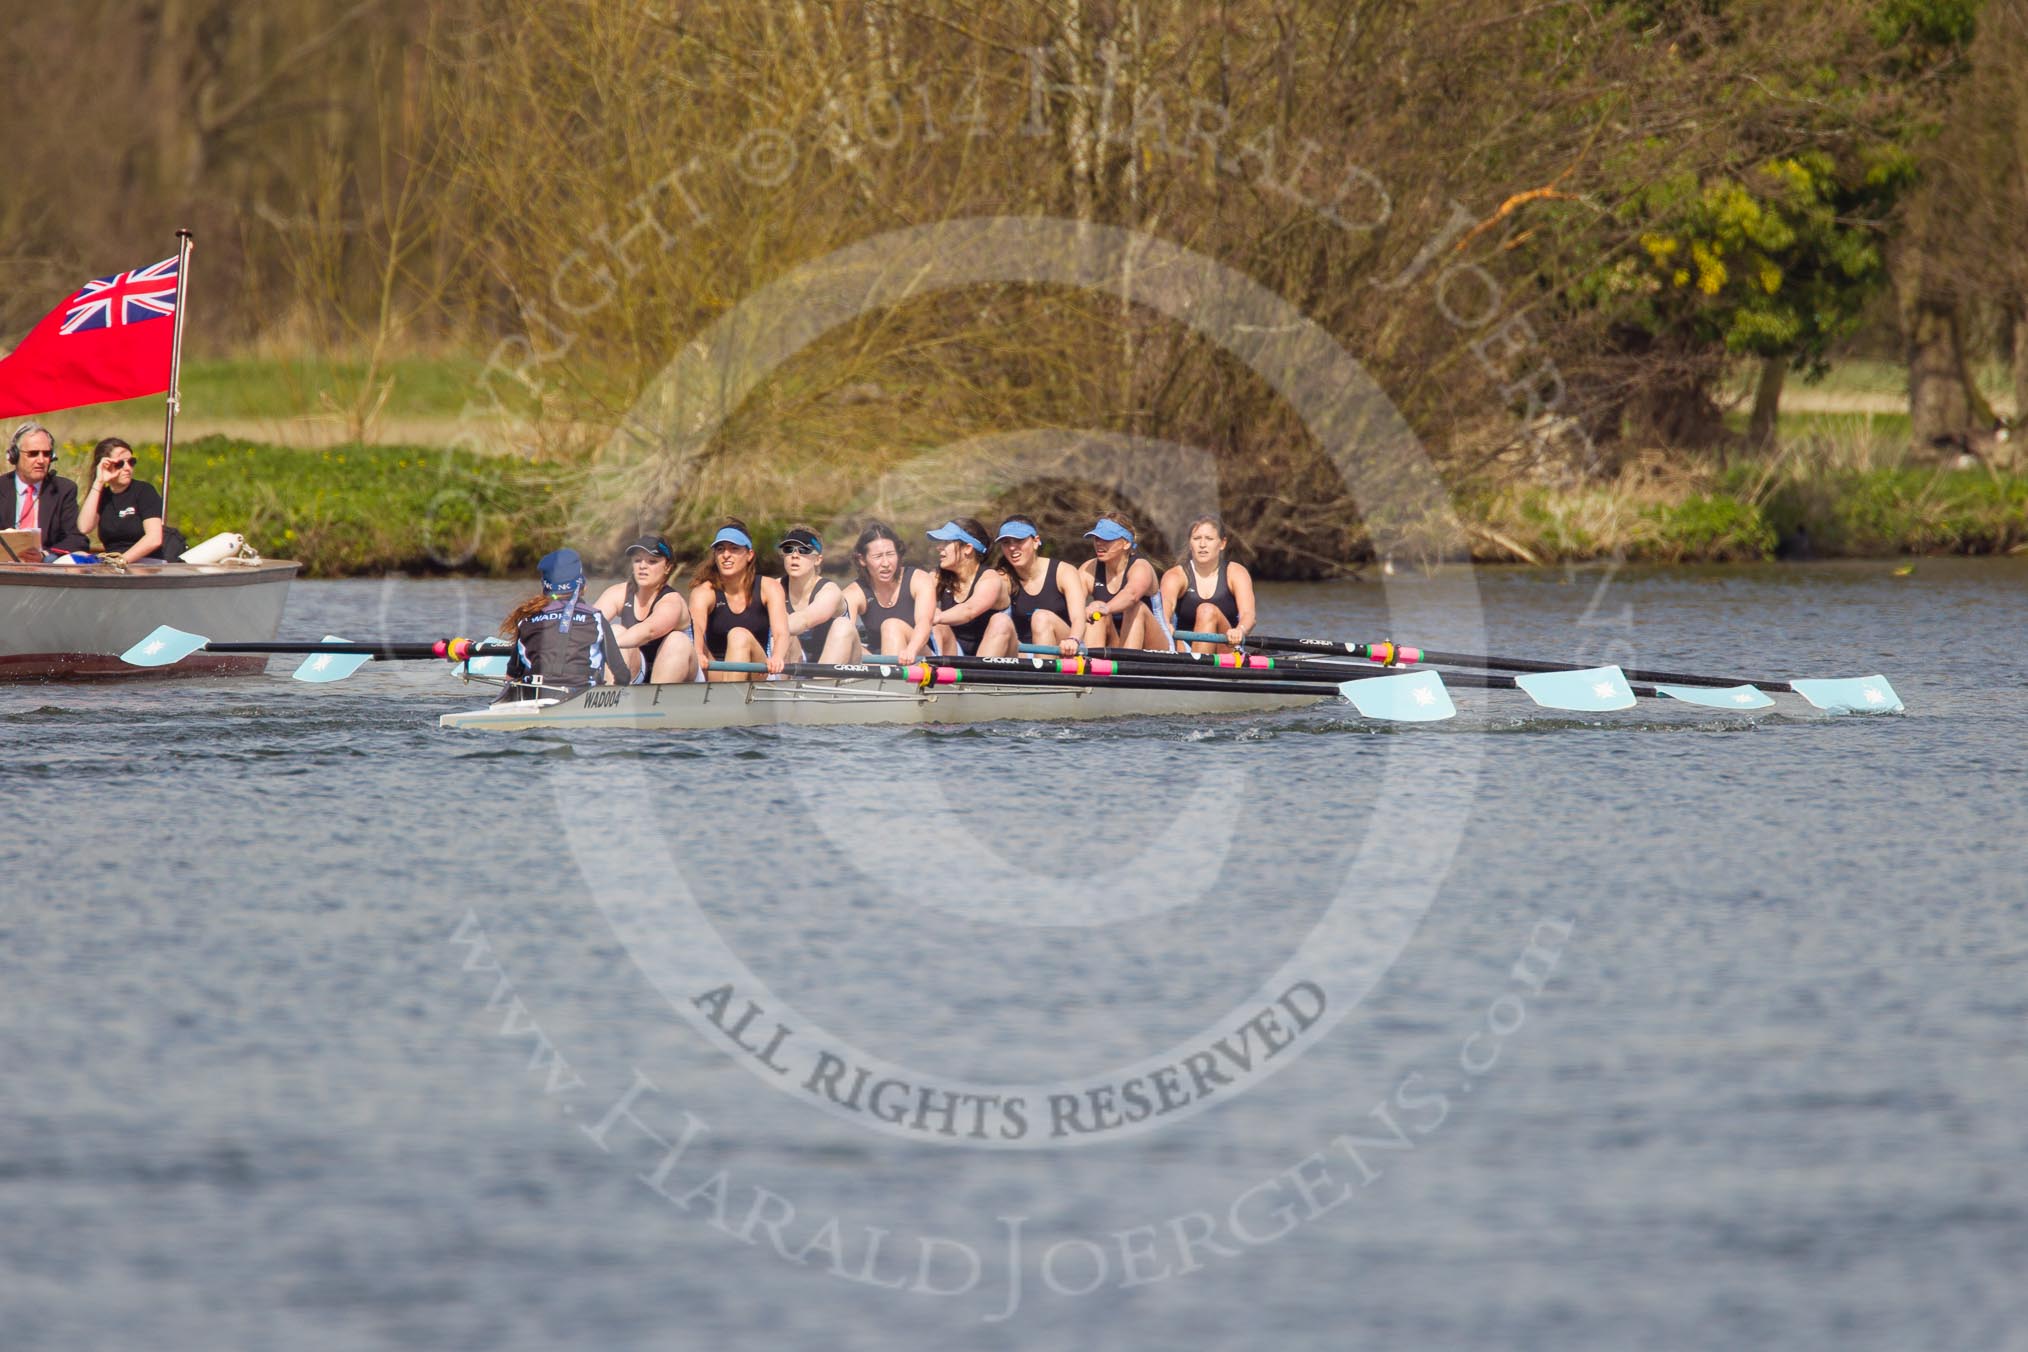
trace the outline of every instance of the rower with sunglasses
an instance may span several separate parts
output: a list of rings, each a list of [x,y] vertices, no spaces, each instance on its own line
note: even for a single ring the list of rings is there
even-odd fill
[[[135,479],[136,459],[132,446],[118,436],[101,439],[92,452],[93,481],[80,506],[77,523],[81,532],[98,532],[103,553],[129,564],[144,561],[149,563],[172,562],[181,557],[184,543],[179,532],[165,526],[163,501],[151,484]]]
[[[799,655],[789,659],[812,663],[849,661],[850,625],[837,622],[844,609],[844,594],[838,583],[822,577],[823,546],[820,538],[809,526],[793,526],[776,544],[784,569],[785,600],[789,610],[787,628],[799,646]]]

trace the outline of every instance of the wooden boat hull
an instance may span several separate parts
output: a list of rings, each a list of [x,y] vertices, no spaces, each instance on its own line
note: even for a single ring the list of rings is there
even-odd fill
[[[228,642],[271,642],[278,630],[289,585],[301,566],[294,561],[265,561],[255,564],[137,566],[123,572],[104,566],[0,564],[0,682],[259,673],[268,662],[264,655],[198,653],[166,668],[140,668],[121,663],[118,655],[163,624]]]
[[[1013,720],[1048,721],[1140,717],[1175,717],[1255,713],[1306,707],[1336,696],[1255,693],[1225,690],[1161,690],[996,686],[986,682],[921,690],[896,681],[850,678],[600,687],[561,702],[515,701],[440,716],[442,728],[512,731],[546,728],[685,731],[743,727],[861,725],[931,725]]]

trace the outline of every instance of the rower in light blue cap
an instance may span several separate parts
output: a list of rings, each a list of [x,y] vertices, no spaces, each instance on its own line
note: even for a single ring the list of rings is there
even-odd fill
[[[1117,521],[1109,518],[1101,518],[1092,530],[1085,532],[1085,536],[1104,542],[1124,540],[1132,547],[1135,538],[1131,530]]]
[[[1033,523],[1024,519],[1015,518],[1003,523],[997,532],[996,540],[1039,539],[1039,531]]]
[[[928,538],[944,542],[965,543],[983,556],[988,550],[987,543],[953,519],[940,527],[926,532]]]
[[[711,542],[713,547],[723,544],[729,544],[749,550],[754,548],[751,538],[747,533],[737,527],[728,525],[718,531]]]

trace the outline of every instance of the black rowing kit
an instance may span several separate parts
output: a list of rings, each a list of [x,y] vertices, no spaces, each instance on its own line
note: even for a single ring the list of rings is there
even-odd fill
[[[1032,617],[1036,612],[1048,612],[1059,616],[1068,625],[1070,621],[1068,602],[1057,581],[1058,560],[1043,558],[1041,586],[1033,593],[1028,592],[1024,583],[1015,576],[1009,608],[1020,642],[1033,644]]]
[[[771,624],[762,595],[762,580],[755,576],[745,608],[737,612],[730,609],[723,589],[714,585],[716,600],[707,620],[704,649],[713,660],[725,660],[726,641],[732,630],[742,629],[751,634],[764,652],[770,651]]]

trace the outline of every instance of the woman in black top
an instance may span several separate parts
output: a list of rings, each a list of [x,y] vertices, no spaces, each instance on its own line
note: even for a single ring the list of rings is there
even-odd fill
[[[906,663],[918,660],[929,647],[936,603],[934,574],[903,562],[900,536],[884,522],[870,522],[859,536],[852,553],[858,566],[858,577],[844,588],[843,599],[846,616],[856,623],[856,630],[839,661],[858,661],[866,652],[896,656]]]
[[[668,684],[690,681],[695,670],[694,647],[688,631],[691,620],[686,596],[675,586],[673,552],[665,538],[651,535],[638,538],[626,551],[631,580],[611,586],[598,598],[597,607],[612,623],[620,648],[636,683]]]
[[[940,655],[1004,657],[1017,655],[1018,643],[1012,619],[1005,612],[1007,601],[1006,575],[985,565],[988,551],[984,527],[974,518],[958,518],[926,533],[939,544],[936,598],[938,608],[932,616],[933,630]]]
[[[809,526],[796,525],[776,543],[783,567],[783,584],[788,612],[788,630],[799,648],[799,656],[791,659],[808,663],[849,661],[848,622],[840,622],[844,595],[838,583],[822,577],[823,542]]]
[[[1079,568],[1067,562],[1041,555],[1038,526],[1027,516],[1015,515],[1003,522],[996,539],[1009,580],[1009,612],[1021,643],[1056,646],[1066,657],[1080,652],[1086,624],[1087,585]]]
[[[1184,559],[1164,576],[1161,586],[1163,609],[1174,616],[1173,630],[1224,634],[1225,642],[1220,645],[1175,643],[1181,651],[1227,651],[1243,642],[1257,621],[1252,577],[1245,566],[1227,558],[1227,538],[1218,517],[1207,515],[1192,521],[1187,534],[1187,551]]]
[[[88,534],[97,530],[103,552],[119,555],[124,562],[167,562],[180,556],[180,546],[166,549],[162,499],[150,484],[135,479],[135,452],[122,438],[108,437],[99,442],[93,452],[93,482],[79,505],[78,529]]]
[[[714,662],[763,663],[770,677],[782,673],[788,641],[788,617],[783,583],[759,573],[752,539],[743,522],[728,517],[713,539],[710,555],[694,573],[690,601],[698,664],[708,680],[751,680],[749,673],[714,671]]]

